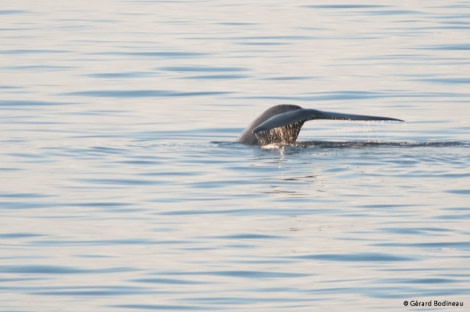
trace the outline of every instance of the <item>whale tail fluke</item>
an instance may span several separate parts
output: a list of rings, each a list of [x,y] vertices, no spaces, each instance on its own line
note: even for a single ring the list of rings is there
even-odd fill
[[[367,121],[404,121],[399,119],[387,117],[338,113],[322,111],[313,109],[304,109],[299,106],[293,105],[277,105],[269,109],[254,121],[250,127],[245,130],[239,138],[238,141],[242,143],[254,145],[265,145],[274,143],[281,144],[295,144],[301,128],[306,121],[317,119],[350,120]]]

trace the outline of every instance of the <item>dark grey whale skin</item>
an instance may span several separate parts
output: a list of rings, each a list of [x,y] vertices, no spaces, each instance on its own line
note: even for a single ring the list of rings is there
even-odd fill
[[[347,120],[378,121],[404,121],[399,119],[387,117],[338,113],[322,111],[313,109],[305,109],[297,105],[284,104],[274,106],[268,109],[252,122],[251,125],[242,132],[237,141],[244,144],[251,145],[284,144],[294,145],[301,129],[305,122],[309,120],[320,119]]]

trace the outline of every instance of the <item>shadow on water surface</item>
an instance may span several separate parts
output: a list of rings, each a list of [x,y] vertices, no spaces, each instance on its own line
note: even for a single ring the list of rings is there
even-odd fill
[[[264,149],[272,149],[274,150],[284,148],[298,149],[301,148],[355,148],[378,147],[414,148],[419,147],[469,147],[470,143],[469,142],[449,141],[432,141],[422,142],[400,141],[393,142],[371,141],[299,141],[295,145],[277,144],[271,144],[260,147]],[[242,144],[237,142],[231,142],[213,141],[210,143],[222,146],[229,146]]]
[[[468,143],[456,142],[458,141],[438,142],[435,141],[431,142],[415,142],[405,141],[393,142],[371,141],[337,141],[339,142],[331,141],[304,141],[302,142],[297,142],[295,147],[312,148],[310,147],[331,148],[352,148],[375,147],[398,147],[402,148],[411,147],[448,147],[457,146],[468,145]]]

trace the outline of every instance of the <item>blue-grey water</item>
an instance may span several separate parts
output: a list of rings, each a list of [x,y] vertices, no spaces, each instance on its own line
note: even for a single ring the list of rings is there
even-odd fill
[[[469,311],[470,302],[470,4],[466,1],[341,2],[299,1],[101,1],[3,1],[0,10],[0,311],[411,311]],[[407,123],[312,121],[305,124],[297,146],[261,148],[236,143],[237,136],[259,114],[272,105],[284,103],[337,112],[388,116],[404,119]],[[442,302],[443,306],[415,307],[412,302]],[[465,306],[447,306],[446,302],[460,302]]]

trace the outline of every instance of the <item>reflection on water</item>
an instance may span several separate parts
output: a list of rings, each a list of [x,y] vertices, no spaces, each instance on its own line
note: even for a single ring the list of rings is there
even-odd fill
[[[403,311],[405,300],[464,302],[464,307],[451,307],[462,312],[470,305],[468,279],[470,195],[468,110],[470,74],[469,48],[470,6],[463,2],[386,4],[362,2],[345,4],[250,2],[203,2],[101,1],[93,3],[71,2],[50,8],[41,3],[6,2],[0,10],[1,27],[0,136],[0,306],[7,311],[96,311],[189,310],[322,311],[326,310]],[[322,110],[398,117],[407,121],[403,124],[386,123],[310,122],[304,125],[296,146],[253,147],[234,142],[241,132],[262,110],[284,102]]]

